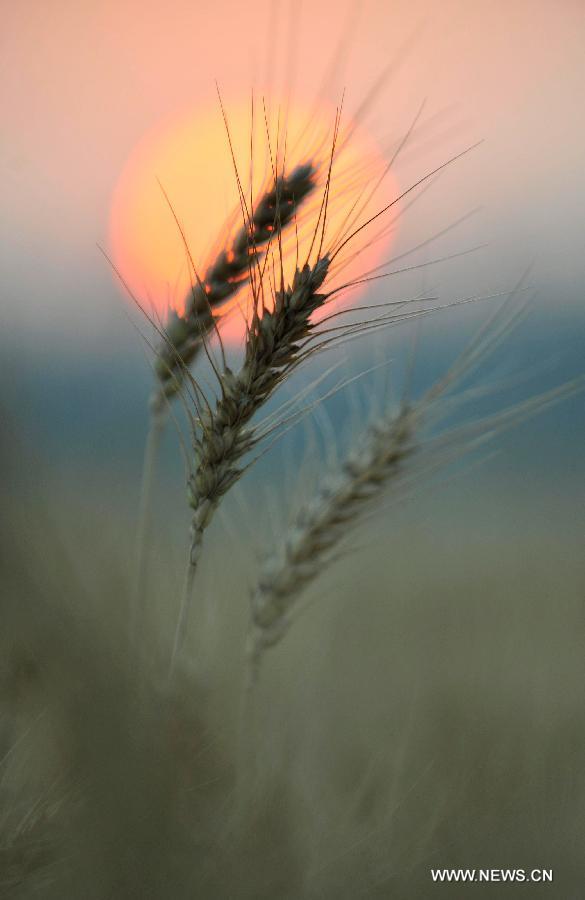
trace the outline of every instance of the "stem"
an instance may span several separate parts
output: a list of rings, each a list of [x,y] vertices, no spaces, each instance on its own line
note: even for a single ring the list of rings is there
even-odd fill
[[[146,604],[146,591],[152,518],[151,513],[157,461],[163,432],[166,421],[166,409],[158,394],[154,394],[150,404],[150,422],[145,447],[140,494],[138,523],[136,536],[135,557],[135,566],[130,629],[130,640],[132,649],[136,647],[139,625],[142,620]]]
[[[169,668],[168,679],[170,684],[174,676],[178,656],[183,646],[187,630],[188,615],[190,607],[194,581],[201,552],[203,539],[203,529],[193,530],[192,535],[192,540],[188,555],[182,598],[175,633]]]

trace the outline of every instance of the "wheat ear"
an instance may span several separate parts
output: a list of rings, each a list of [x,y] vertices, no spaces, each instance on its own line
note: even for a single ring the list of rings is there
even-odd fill
[[[183,384],[185,368],[193,362],[202,349],[204,341],[216,327],[215,312],[238,292],[248,281],[251,263],[256,263],[261,250],[269,244],[277,230],[281,231],[293,222],[298,207],[317,185],[317,168],[310,162],[298,166],[288,175],[277,176],[272,187],[262,195],[247,221],[240,228],[230,246],[222,250],[206,272],[204,278],[195,285],[188,296],[184,315],[172,314],[157,352],[155,370],[159,383],[159,389],[166,397],[175,394]]]
[[[214,405],[204,405],[194,423],[193,443],[195,454],[195,468],[188,481],[188,498],[192,510],[191,537],[184,593],[176,629],[171,662],[171,674],[186,631],[188,610],[193,580],[201,551],[204,535],[223,496],[239,480],[244,470],[242,461],[260,440],[260,432],[249,423],[255,414],[304,357],[303,341],[311,336],[313,326],[310,316],[327,301],[327,294],[319,291],[328,273],[330,259],[323,257],[314,264],[297,269],[291,286],[277,291],[273,310],[255,308],[247,336],[243,364],[236,374],[227,367],[218,373],[219,397]]]
[[[281,548],[265,561],[251,600],[252,627],[249,644],[250,661],[253,681],[263,652],[280,641],[288,629],[297,598],[306,586],[318,576],[331,557],[333,551],[367,506],[376,500],[384,489],[402,469],[403,464],[415,451],[415,435],[420,418],[415,407],[404,406],[397,415],[382,417],[369,428],[364,438],[349,454],[335,473],[328,476],[313,498],[303,506],[289,528]]]

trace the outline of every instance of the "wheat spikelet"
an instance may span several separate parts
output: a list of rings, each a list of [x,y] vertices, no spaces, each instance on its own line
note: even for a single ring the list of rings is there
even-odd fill
[[[215,311],[238,292],[248,280],[251,264],[258,260],[258,252],[271,242],[277,228],[282,230],[292,223],[299,205],[316,187],[318,170],[311,162],[297,166],[289,175],[276,176],[273,186],[263,194],[250,215],[250,220],[243,224],[229,247],[222,250],[206,272],[204,278],[194,286],[187,300],[187,307],[184,315],[172,313],[157,351],[155,366],[161,400],[176,393],[183,381],[185,367],[191,364],[202,349],[203,342],[216,326]]]

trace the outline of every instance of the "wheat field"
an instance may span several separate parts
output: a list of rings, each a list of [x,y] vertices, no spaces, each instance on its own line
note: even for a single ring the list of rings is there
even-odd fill
[[[420,38],[413,13],[348,3],[334,37],[328,3],[317,4],[314,29],[301,25],[293,5],[263,4],[260,28],[227,0],[199,16],[176,0],[177,22],[148,10],[134,20],[145,47],[164,26],[174,36],[173,53],[151,64],[170,94],[144,91],[144,104],[162,123],[123,160],[106,136],[102,153],[118,180],[94,217],[111,222],[90,266],[71,233],[67,260],[45,257],[30,235],[45,234],[50,249],[71,223],[44,210],[41,190],[78,194],[88,174],[49,156],[40,181],[21,159],[38,197],[20,186],[7,237],[7,298],[22,294],[37,268],[48,287],[8,313],[3,334],[0,590],[0,898],[90,900],[336,900],[471,897],[476,887],[435,881],[438,870],[552,872],[551,883],[484,883],[476,890],[490,897],[582,896],[584,809],[583,499],[583,288],[574,220],[558,237],[561,213],[569,220],[580,172],[572,155],[534,127],[512,86],[469,81],[466,104],[499,93],[510,121],[490,147],[482,120],[451,106],[451,92],[466,79],[454,58],[429,78],[435,47],[466,49],[455,25],[461,15],[479,53],[484,28],[500,35],[496,13],[449,0],[450,23],[425,2],[422,16],[439,30]],[[227,53],[212,55],[217,79],[208,93],[178,77],[183,20],[201,28],[201,66],[221,20]],[[553,5],[530,16],[515,0],[508,27],[555,57]],[[104,69],[95,116],[140,120],[140,105],[106,108],[140,68],[126,62],[113,88]],[[576,83],[570,37],[562,31],[568,69],[549,77],[559,95],[550,120],[567,126]],[[12,29],[23,57],[40,22],[13,14]],[[90,19],[56,15],[75,49]],[[134,3],[127,0],[104,31],[111,47]],[[537,162],[508,161],[520,133]],[[98,81],[89,56],[66,70],[88,72],[85,90]],[[509,46],[498,36],[503,72],[516,73]],[[62,308],[56,271],[76,303]],[[191,110],[186,118],[168,98],[180,92]],[[467,72],[488,73],[491,56],[480,57]],[[245,47],[254,72],[242,93]],[[167,169],[169,146],[184,168]],[[97,47],[104,12],[94,9]],[[14,131],[31,153],[20,117]]]

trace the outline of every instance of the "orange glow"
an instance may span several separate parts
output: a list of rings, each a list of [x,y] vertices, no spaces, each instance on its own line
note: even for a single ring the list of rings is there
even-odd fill
[[[124,167],[113,196],[110,227],[110,250],[115,266],[142,305],[164,320],[170,307],[181,313],[192,282],[192,272],[181,233],[172,213],[176,214],[200,279],[217,253],[226,247],[242,220],[237,184],[220,105],[166,122],[140,141]],[[307,161],[319,164],[318,188],[299,207],[296,230],[292,223],[283,236],[284,276],[290,281],[297,256],[302,263],[310,247],[325,187],[333,131],[334,111],[297,106],[290,108],[286,126],[286,149],[278,114],[270,117],[270,151],[262,103],[258,103],[254,112],[253,163],[251,167],[251,108],[249,103],[237,105],[228,104],[226,110],[232,143],[244,194],[257,200],[268,184],[272,159],[278,150],[279,169],[286,155],[286,172]],[[385,166],[385,160],[371,138],[345,118],[333,167],[325,243],[325,250],[343,227],[348,215],[361,211],[357,224],[390,201],[396,192],[389,175],[362,211],[372,185]],[[339,272],[339,282],[358,278],[388,257],[388,234],[366,246],[390,222],[385,218],[340,255],[341,263],[357,250],[361,253]],[[231,315],[222,326],[222,334],[228,342],[238,341],[244,332],[243,320],[250,291],[244,287],[231,302],[220,308],[220,313],[242,309],[243,315]],[[351,126],[352,138],[345,144],[343,136]],[[167,193],[173,212],[164,198]]]

